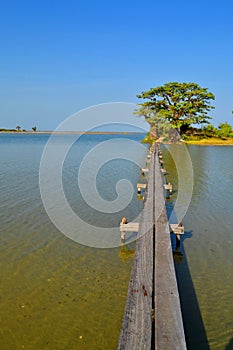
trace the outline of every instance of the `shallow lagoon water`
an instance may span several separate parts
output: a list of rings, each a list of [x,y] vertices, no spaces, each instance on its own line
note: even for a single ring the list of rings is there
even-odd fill
[[[174,254],[177,260],[176,268],[184,318],[184,323],[187,339],[188,349],[217,350],[229,350],[233,348],[233,240],[233,146],[190,146],[188,148],[191,158],[194,175],[192,199],[187,213],[183,220],[185,233],[181,240],[181,245],[176,252],[174,240],[173,245]],[[175,190],[178,186],[177,171],[168,151],[177,146],[169,145],[164,150],[164,156],[166,160],[167,178],[173,183]],[[176,191],[168,202],[168,206],[172,208],[176,199]],[[185,175],[186,169],[186,163],[182,169]],[[186,182],[190,183],[191,179],[187,177]]]
[[[111,249],[98,249],[84,246],[73,241],[62,235],[50,221],[42,204],[39,188],[39,165],[42,152],[49,135],[0,135],[0,215],[1,219],[0,252],[1,277],[0,290],[0,336],[1,350],[22,349],[36,350],[73,349],[116,349],[124,310],[130,273],[133,261],[134,243]],[[232,298],[233,282],[233,200],[233,147],[189,146],[194,174],[194,186],[191,204],[184,219],[185,231],[180,247],[176,250],[174,239],[172,240],[186,333],[188,349],[215,350],[231,350],[233,335],[233,302]],[[107,164],[98,174],[97,181],[101,195],[109,201],[116,197],[115,187],[116,181],[120,178],[128,178],[136,188],[136,184],[141,178],[140,169],[130,162],[118,160]],[[81,153],[111,136],[105,135],[86,135],[79,146],[80,154],[73,149],[64,164],[64,190],[74,210],[80,212],[80,203],[76,188],[77,169],[73,165],[78,163]],[[122,215],[121,211],[115,215],[98,215],[86,208],[81,214],[85,220],[109,227],[117,224]],[[164,158],[168,172],[167,179],[172,182],[174,189],[171,199],[167,201],[168,209],[173,207],[177,197],[178,179],[174,163],[164,147]],[[138,201],[136,191],[126,213],[130,221],[140,213],[142,202]],[[131,139],[139,141],[143,136],[131,135]]]
[[[0,257],[1,273],[0,296],[0,336],[1,350],[22,349],[36,350],[41,349],[112,349],[117,348],[134,251],[134,244],[110,249],[97,249],[81,245],[62,235],[50,221],[42,204],[39,188],[39,168],[41,155],[49,135],[12,135],[2,134],[0,138],[1,165],[0,170],[1,192],[1,214]],[[120,137],[115,135],[85,135],[68,156],[64,166],[64,189],[73,208],[78,212],[82,206],[80,195],[75,187],[77,180],[77,169],[73,166],[78,164],[80,158],[88,149],[105,140]],[[113,190],[119,178],[129,178],[135,188],[141,171],[136,165],[124,160],[119,172],[119,159],[106,165],[98,177],[98,188],[104,187],[103,193],[110,201],[117,194]],[[126,214],[131,220],[140,212],[142,203],[138,200],[136,190]],[[98,214],[86,207],[81,214],[87,220],[101,225]],[[121,212],[114,215],[104,216],[104,226],[110,227],[119,224]],[[142,135],[120,136],[140,141]],[[59,134],[59,143],[65,137]]]

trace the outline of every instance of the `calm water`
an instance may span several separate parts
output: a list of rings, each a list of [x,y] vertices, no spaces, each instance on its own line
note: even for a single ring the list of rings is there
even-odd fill
[[[31,350],[46,349],[52,350],[61,349],[113,349],[117,348],[134,251],[134,243],[113,249],[96,249],[79,244],[63,236],[50,221],[43,207],[39,189],[39,168],[41,155],[49,135],[9,135],[0,135],[0,215],[1,219],[0,250],[1,279],[0,290],[0,350],[25,349]],[[117,237],[120,242],[119,223],[123,212],[106,215],[96,212],[85,205],[76,187],[78,166],[83,156],[102,141],[118,139],[117,135],[85,135],[71,149],[64,164],[64,189],[73,209],[77,211],[83,219],[100,226],[107,227],[117,226]],[[135,189],[141,174],[140,168],[133,163],[117,159],[107,163],[97,174],[98,189],[103,197],[112,200],[116,197],[116,182],[122,178],[130,179]],[[124,212],[131,221],[140,213],[142,202],[138,201],[136,191],[130,204]],[[66,143],[69,136],[57,135],[58,144]],[[144,137],[140,135],[127,136],[121,137],[139,141]],[[145,155],[136,155],[144,161]]]
[[[123,315],[129,279],[133,258],[134,243],[121,247],[109,249],[96,249],[76,243],[62,235],[50,221],[42,204],[39,188],[39,168],[42,151],[48,139],[48,135],[0,135],[0,215],[1,219],[0,250],[1,277],[0,292],[0,350],[22,349],[37,350],[116,349]],[[233,185],[233,147],[207,147],[189,146],[194,174],[194,186],[191,204],[184,219],[185,231],[180,248],[173,246],[188,345],[188,349],[233,350],[233,304],[232,300],[233,280]],[[103,227],[116,227],[123,213],[132,221],[140,212],[142,205],[135,192],[129,206],[123,211],[108,215],[94,211],[84,203],[76,186],[78,166],[84,154],[101,142],[120,136],[98,135],[85,135],[70,151],[64,164],[63,180],[64,190],[72,208],[85,220],[92,224]],[[141,176],[139,166],[125,160],[118,159],[107,163],[98,173],[96,179],[98,191],[105,200],[114,200],[116,196],[116,183],[120,178],[129,179],[135,187]],[[168,172],[167,178],[174,184],[174,194],[168,202],[168,211],[172,208],[176,200],[178,184],[176,168],[167,150],[163,150]],[[134,135],[122,137],[140,141],[141,136]],[[59,142],[66,142],[65,136],[59,135]],[[177,148],[172,151],[179,154],[179,146],[168,146]],[[185,176],[186,167],[184,163],[183,172]],[[187,177],[187,187],[191,180]]]
[[[176,250],[174,241],[173,246],[182,305],[188,348],[193,350],[197,349],[226,350],[233,350],[233,147],[199,146],[188,146],[191,158],[194,174],[194,186],[191,204],[183,221],[185,228],[185,233],[181,243],[181,247]],[[174,184],[175,190],[178,185],[177,171],[168,151],[164,149],[164,156],[166,160],[167,178]],[[179,146],[169,145],[168,150],[179,153]],[[175,201],[177,193],[176,192],[168,202],[171,208]],[[185,178],[187,170],[185,162],[182,170]],[[186,182],[190,184],[190,179],[187,175]]]

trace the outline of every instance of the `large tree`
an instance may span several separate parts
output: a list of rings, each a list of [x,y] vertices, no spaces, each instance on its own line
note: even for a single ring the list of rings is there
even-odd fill
[[[169,122],[171,127],[172,128],[181,131],[193,124],[207,123],[211,117],[207,115],[209,111],[214,108],[210,103],[210,100],[214,100],[215,96],[205,88],[200,87],[197,83],[186,83],[170,82],[157,87],[137,95],[137,98],[149,100],[143,103],[137,105],[141,107],[138,108],[135,113],[140,116],[144,116],[146,121],[148,121],[151,127],[152,134],[155,133],[155,129],[158,129],[158,125]]]

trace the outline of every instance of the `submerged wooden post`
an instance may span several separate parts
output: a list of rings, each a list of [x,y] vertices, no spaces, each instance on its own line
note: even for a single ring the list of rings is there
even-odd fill
[[[143,183],[139,183],[138,182],[137,187],[138,194],[140,194],[142,189],[144,189],[145,190],[147,186],[147,184]]]
[[[176,238],[179,242],[180,240],[180,235],[184,234],[184,227],[182,223],[182,222],[177,223],[179,224],[170,224],[170,231],[176,235]]]
[[[172,184],[169,182],[170,183],[166,184],[163,185],[166,190],[168,190],[170,195],[172,194]]]
[[[146,173],[147,174],[149,171],[149,169],[147,168],[142,168],[142,174],[144,177]]]
[[[121,230],[121,242],[124,243],[125,241],[125,231],[123,230]],[[124,217],[122,217],[121,221],[120,226],[127,224],[127,219],[124,215]]]
[[[164,174],[166,174],[166,169],[165,168],[161,168],[161,172]]]

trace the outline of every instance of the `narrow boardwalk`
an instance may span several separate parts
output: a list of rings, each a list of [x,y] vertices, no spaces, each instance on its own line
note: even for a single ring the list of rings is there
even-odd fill
[[[120,337],[118,349],[137,350],[148,350],[152,349],[161,350],[185,350],[186,348],[180,305],[179,296],[176,279],[170,237],[170,232],[165,205],[163,180],[157,145],[152,152],[149,169],[147,191],[141,218],[139,225],[138,237],[135,249],[135,257],[131,273],[125,310]]]

